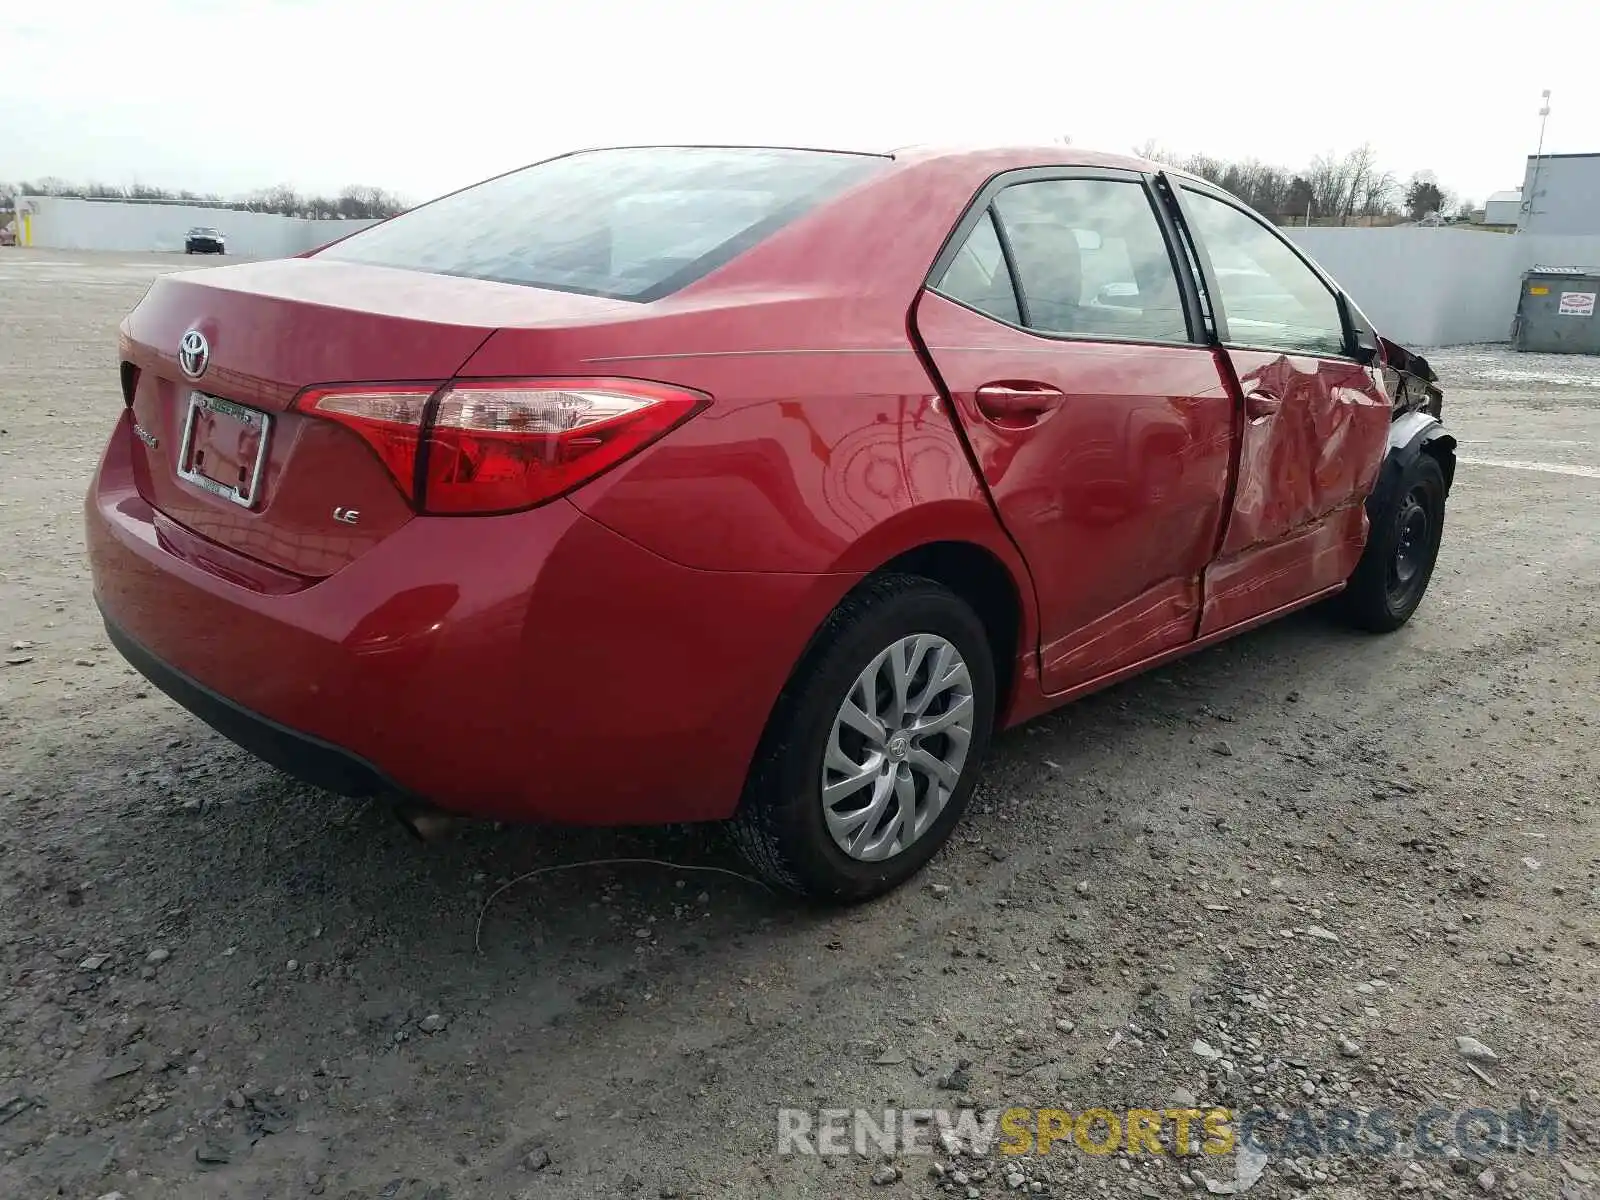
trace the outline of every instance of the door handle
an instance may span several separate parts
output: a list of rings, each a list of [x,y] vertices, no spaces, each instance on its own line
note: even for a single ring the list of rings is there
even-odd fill
[[[1025,383],[993,383],[980,386],[975,393],[976,406],[989,418],[1000,421],[1036,418],[1054,409],[1065,399],[1064,393],[1050,385]]]
[[[1253,419],[1266,417],[1274,415],[1280,410],[1283,402],[1281,398],[1271,393],[1263,391],[1254,391],[1246,395],[1245,400],[1247,416]]]

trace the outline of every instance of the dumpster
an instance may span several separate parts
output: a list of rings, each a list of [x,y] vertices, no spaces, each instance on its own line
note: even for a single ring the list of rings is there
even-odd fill
[[[1596,312],[1596,302],[1600,292],[1600,270],[1577,267],[1536,267],[1524,273],[1518,307],[1513,327],[1513,342],[1518,350],[1530,352],[1600,354],[1600,318]]]

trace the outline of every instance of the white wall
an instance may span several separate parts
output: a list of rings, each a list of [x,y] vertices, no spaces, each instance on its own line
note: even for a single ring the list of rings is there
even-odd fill
[[[1343,228],[1292,228],[1284,231],[1338,280],[1385,335],[1415,348],[1508,340],[1523,271],[1537,265],[1600,266],[1600,236],[1512,235],[1441,227]],[[192,226],[214,226],[226,236],[229,253],[249,257],[286,257],[319,246],[369,225],[371,221],[317,221],[273,215],[185,206],[128,204],[55,197],[30,197],[32,245],[59,249],[125,251],[182,251],[184,234]]]
[[[1523,272],[1536,265],[1600,265],[1600,236],[1513,235],[1440,227],[1346,228],[1310,227],[1284,231],[1340,282],[1384,335],[1411,347],[1429,347],[1509,340]]]
[[[186,231],[194,226],[216,228],[225,236],[228,254],[259,258],[287,257],[311,249],[370,225],[371,221],[327,221],[186,205],[120,203],[62,197],[26,197],[25,202],[30,209],[31,245],[47,248],[100,251],[183,251]]]

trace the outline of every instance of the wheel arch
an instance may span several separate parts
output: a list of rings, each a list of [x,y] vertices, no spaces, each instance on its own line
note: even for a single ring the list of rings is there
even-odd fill
[[[995,728],[1004,728],[1012,711],[1017,708],[1019,685],[1032,676],[1022,668],[1030,645],[1036,645],[1037,638],[1027,639],[1023,588],[1007,565],[990,550],[969,541],[939,541],[918,546],[889,560],[867,578],[888,573],[906,573],[930,579],[951,590],[973,608],[988,635],[996,676]]]
[[[1000,528],[991,510],[979,503],[946,500],[908,511],[853,545],[834,565],[834,572],[850,575],[850,585],[838,593],[806,638],[777,694],[772,699],[751,760],[757,763],[781,734],[782,719],[792,700],[792,686],[819,652],[834,611],[887,574],[913,574],[943,585],[972,606],[987,633],[996,672],[995,730],[1002,729],[1037,714],[1044,706],[1038,683],[1038,615],[1033,583],[1022,557]],[[939,529],[943,536],[914,537],[912,531]],[[739,805],[748,802],[749,780]]]
[[[1438,462],[1444,477],[1447,497],[1452,485],[1455,471],[1457,439],[1447,431],[1440,420],[1428,413],[1415,411],[1403,416],[1393,423],[1390,430],[1386,463],[1396,460],[1403,469],[1418,453],[1426,453]]]
[[[1426,454],[1438,462],[1445,481],[1445,493],[1448,497],[1453,482],[1456,465],[1456,439],[1437,418],[1425,412],[1411,412],[1391,424],[1387,452],[1366,503],[1369,520],[1374,520],[1394,502],[1396,490],[1407,469],[1418,455]]]
[[[1410,620],[1425,593],[1436,562],[1445,519],[1444,506],[1454,473],[1456,439],[1444,430],[1440,421],[1426,413],[1410,413],[1395,421],[1390,433],[1389,448],[1365,505],[1368,521],[1367,542],[1339,602],[1346,616],[1357,628],[1376,633],[1392,632]],[[1397,608],[1387,570],[1399,536],[1396,520],[1417,468],[1426,461],[1436,467],[1442,487],[1438,510],[1429,530],[1432,541],[1429,558],[1423,566],[1420,585],[1413,589],[1404,584]]]
[[[951,530],[952,536],[900,540],[868,549],[858,544],[849,555],[850,571],[859,577],[836,601],[834,608],[885,574],[912,574],[927,578],[949,589],[972,607],[987,631],[996,671],[996,728],[1003,728],[1036,712],[1038,623],[1033,581],[1019,553],[996,527],[993,538],[978,530]],[[796,670],[813,654],[826,623],[826,617],[811,634],[796,662]]]
[[[1420,450],[1434,458],[1438,462],[1444,477],[1445,491],[1447,498],[1452,487],[1456,468],[1456,453],[1457,441],[1455,437],[1439,426],[1424,433]]]

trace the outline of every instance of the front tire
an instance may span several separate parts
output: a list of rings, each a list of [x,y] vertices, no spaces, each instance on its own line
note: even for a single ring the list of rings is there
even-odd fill
[[[967,803],[989,744],[995,713],[995,669],[986,631],[971,607],[949,590],[926,578],[899,574],[877,577],[854,592],[834,610],[779,697],[731,829],[742,854],[766,881],[793,894],[831,903],[857,903],[888,892],[919,871],[947,840]]]
[[[1369,511],[1371,530],[1365,551],[1340,599],[1345,616],[1355,627],[1374,632],[1390,632],[1404,625],[1420,605],[1434,571],[1443,531],[1447,488],[1439,462],[1429,454],[1419,451],[1401,474],[1397,484],[1378,511]]]

